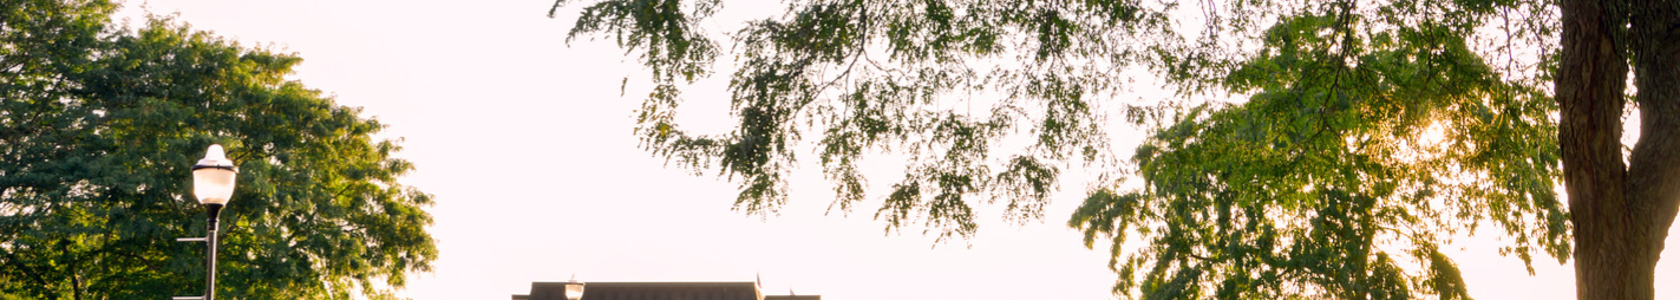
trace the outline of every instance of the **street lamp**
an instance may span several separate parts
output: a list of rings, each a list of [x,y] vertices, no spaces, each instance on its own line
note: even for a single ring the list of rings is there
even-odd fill
[[[171,298],[177,300],[193,299],[214,300],[216,269],[216,254],[219,211],[230,199],[234,189],[237,169],[226,157],[222,146],[214,144],[208,147],[204,158],[198,161],[192,168],[194,180],[193,186],[195,195],[199,202],[205,206],[208,219],[208,235],[203,238],[184,238],[177,241],[207,241],[207,260],[208,272],[207,287],[203,297],[177,297]]]

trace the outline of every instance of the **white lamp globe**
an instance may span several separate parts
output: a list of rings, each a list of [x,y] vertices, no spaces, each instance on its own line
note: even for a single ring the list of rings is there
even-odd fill
[[[226,158],[222,146],[213,144],[207,150],[205,157],[192,167],[194,182],[194,194],[201,204],[225,205],[233,193],[237,169],[230,160]]]
[[[580,282],[575,280],[571,280],[565,284],[565,288],[564,295],[567,300],[580,300],[583,296],[585,288],[584,283]]]

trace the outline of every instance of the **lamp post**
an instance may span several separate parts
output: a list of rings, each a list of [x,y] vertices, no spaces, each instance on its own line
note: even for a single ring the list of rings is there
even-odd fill
[[[235,184],[235,177],[237,169],[230,160],[226,158],[223,148],[219,145],[212,145],[208,147],[204,158],[198,161],[192,168],[194,180],[193,186],[195,195],[199,202],[205,206],[208,219],[207,236],[203,238],[184,238],[177,241],[203,241],[207,243],[207,287],[203,297],[174,297],[175,300],[194,299],[213,300],[215,287],[218,220],[219,212],[231,197]]]

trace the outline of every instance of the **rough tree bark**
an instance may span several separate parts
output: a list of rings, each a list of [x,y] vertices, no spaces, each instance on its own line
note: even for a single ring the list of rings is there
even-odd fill
[[[1566,0],[1562,2],[1562,60],[1556,78],[1556,97],[1561,109],[1560,132],[1565,181],[1574,228],[1578,299],[1654,299],[1654,268],[1680,203],[1680,84],[1680,18],[1680,1],[1662,0],[1603,1],[1585,0]],[[1628,58],[1632,55],[1641,135],[1625,165],[1621,142]]]

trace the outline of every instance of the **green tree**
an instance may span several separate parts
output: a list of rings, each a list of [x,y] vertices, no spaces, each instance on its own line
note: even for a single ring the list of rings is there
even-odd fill
[[[204,235],[204,213],[191,194],[189,168],[210,143],[223,143],[240,170],[237,192],[222,214],[223,238],[219,257],[218,296],[245,299],[346,298],[358,295],[389,299],[391,287],[402,287],[405,273],[429,270],[437,251],[428,232],[430,196],[396,181],[414,166],[391,156],[400,146],[372,138],[384,125],[359,116],[359,108],[335,105],[330,97],[284,78],[301,60],[295,56],[245,47],[166,19],[153,19],[140,29],[117,28],[109,23],[114,5],[105,1],[20,0],[3,2],[4,23],[0,23],[0,52],[7,69],[0,69],[0,93],[5,97],[0,116],[0,297],[10,298],[133,299],[203,294],[203,244],[174,242],[174,238]]]
[[[568,38],[608,35],[651,70],[652,89],[637,114],[643,148],[696,171],[713,170],[741,184],[735,207],[751,213],[770,213],[787,200],[784,179],[807,136],[837,194],[833,206],[847,212],[864,197],[867,181],[856,170],[863,153],[898,153],[911,157],[875,215],[891,230],[920,223],[942,238],[974,234],[972,204],[1002,202],[1011,220],[1037,219],[1063,168],[1081,162],[1102,173],[1068,224],[1085,232],[1087,246],[1108,238],[1119,278],[1114,291],[1130,298],[1468,298],[1453,260],[1437,250],[1456,235],[1490,227],[1512,241],[1502,252],[1529,262],[1541,252],[1562,262],[1575,254],[1582,299],[1651,299],[1656,258],[1680,202],[1680,110],[1673,59],[1680,59],[1680,5],[1673,1],[1207,1],[1192,3],[1136,1],[914,1],[822,0],[789,2],[784,14],[751,21],[729,36],[735,66],[728,85],[735,127],[726,133],[690,133],[674,123],[684,87],[712,74],[722,50],[715,34],[698,25],[723,7],[718,0],[598,0],[584,6]],[[1151,132],[1128,159],[1112,157],[1104,125],[1113,116]],[[1117,102],[1135,88],[1129,70],[1146,71],[1174,96]],[[1640,110],[1642,136],[1629,155],[1620,143],[1626,93]],[[1633,57],[1637,92],[1625,88],[1625,54]],[[1566,208],[1555,192],[1561,181],[1571,196]],[[570,1],[558,0],[549,16]],[[1141,249],[1124,245],[1142,239]]]

